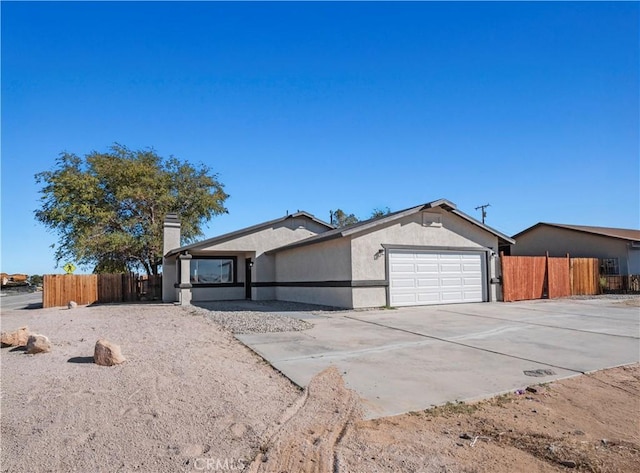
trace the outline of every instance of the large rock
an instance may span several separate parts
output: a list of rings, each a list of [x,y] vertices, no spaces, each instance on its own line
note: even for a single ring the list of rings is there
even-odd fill
[[[99,365],[106,366],[112,366],[124,362],[125,360],[121,353],[120,347],[104,339],[99,339],[96,343],[94,351],[94,362]]]
[[[28,354],[47,353],[51,351],[51,344],[49,340],[46,336],[39,334],[31,334],[28,339],[26,347],[26,353]]]
[[[68,309],[73,309],[77,308],[78,304],[74,301],[70,301],[69,303],[68,301]]]
[[[27,326],[24,326],[15,331],[11,332],[2,332],[0,336],[1,347],[16,346],[26,346],[28,341],[29,335],[29,331]]]

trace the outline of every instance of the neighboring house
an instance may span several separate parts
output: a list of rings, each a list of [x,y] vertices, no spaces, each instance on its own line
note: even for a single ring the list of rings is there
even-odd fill
[[[179,227],[175,217],[168,218],[165,229],[164,300],[182,302],[231,299],[284,300],[351,308],[495,301],[500,300],[498,246],[514,244],[512,239],[463,213],[451,201],[439,200],[342,228],[336,229],[307,213],[302,212],[190,245],[179,247]]]
[[[545,255],[548,251],[550,256],[563,256],[599,258],[601,266],[601,273],[608,275],[640,275],[640,230],[557,224],[541,222],[511,237],[517,242],[511,249],[511,255]]]

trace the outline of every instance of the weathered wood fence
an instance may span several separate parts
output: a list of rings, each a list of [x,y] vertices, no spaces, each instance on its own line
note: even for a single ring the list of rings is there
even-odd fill
[[[594,295],[600,293],[599,266],[599,260],[595,258],[570,258],[571,295]]]
[[[599,265],[598,259],[590,258],[551,257],[547,256],[501,256],[503,291],[503,298],[504,302],[523,300],[566,297],[572,295],[583,295],[598,294],[600,289],[598,277]]]
[[[43,282],[43,308],[65,306],[71,301],[75,301],[79,305],[98,303],[131,302],[142,300],[153,300],[161,298],[161,276],[144,276],[131,273],[127,274],[58,275],[45,275]]]

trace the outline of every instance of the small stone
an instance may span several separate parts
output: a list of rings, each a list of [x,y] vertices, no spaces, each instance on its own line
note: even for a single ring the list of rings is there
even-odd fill
[[[460,435],[459,438],[469,440],[473,439],[472,438],[468,433],[464,433]]]
[[[121,353],[120,347],[104,339],[99,339],[96,343],[94,351],[94,362],[99,365],[104,366],[112,366],[124,362],[125,360]]]
[[[608,446],[609,442],[607,439],[601,439],[601,442],[603,446]]]
[[[456,445],[459,447],[463,447],[464,445],[464,444],[457,442],[456,441]]]
[[[585,434],[585,432],[580,430],[576,430],[572,433],[574,433],[574,435],[584,436]]]
[[[74,301],[69,301],[68,305],[68,309],[73,309],[77,308],[78,304]]]
[[[27,326],[24,326],[13,332],[2,332],[0,336],[1,347],[18,346],[26,346],[28,342],[29,335],[29,330]]]
[[[538,392],[536,388],[530,386],[526,388],[526,391],[534,394]]]
[[[261,461],[264,463],[268,461],[268,456],[265,454],[263,454],[261,458]]]
[[[47,353],[51,351],[51,344],[49,340],[46,336],[38,334],[31,334],[28,339],[26,347],[26,353],[29,354]]]
[[[564,466],[568,468],[576,468],[577,465],[575,461],[569,460],[565,460],[558,462],[563,466]]]

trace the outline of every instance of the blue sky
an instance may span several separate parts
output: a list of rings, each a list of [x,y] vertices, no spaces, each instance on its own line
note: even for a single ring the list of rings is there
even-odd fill
[[[160,154],[211,166],[229,194],[229,214],[213,219],[204,230],[207,238],[301,209],[328,220],[330,209],[340,208],[366,219],[375,207],[397,210],[445,197],[463,211],[480,219],[476,206],[489,203],[487,223],[510,236],[540,221],[631,228],[640,227],[639,110],[639,3],[534,3],[436,2],[384,3],[227,3],[205,2],[31,3],[2,1],[2,26],[2,255],[1,271],[34,274],[58,272],[51,247],[58,239],[32,218],[40,198],[33,174],[52,168],[60,151],[83,155],[94,150],[105,151],[115,141],[134,149],[152,147]]]

